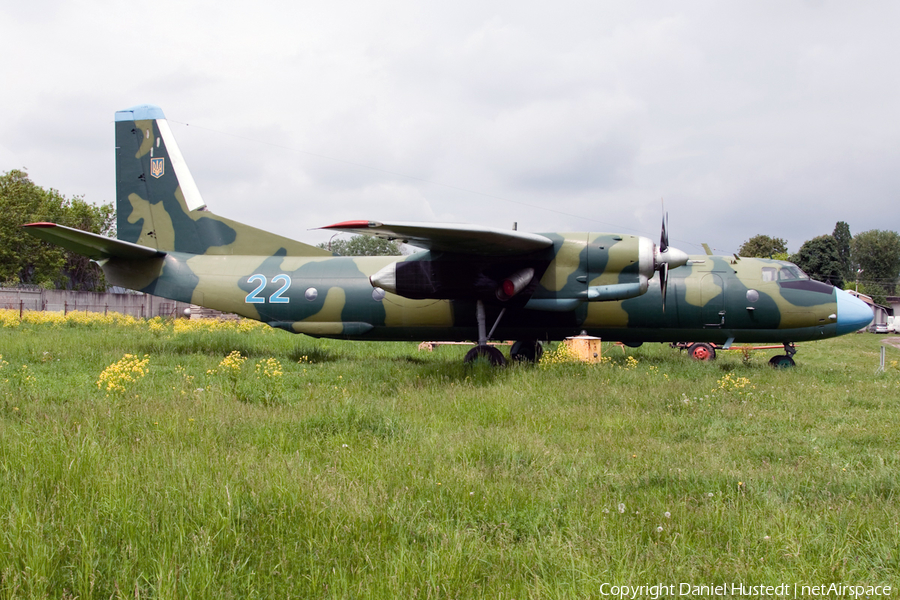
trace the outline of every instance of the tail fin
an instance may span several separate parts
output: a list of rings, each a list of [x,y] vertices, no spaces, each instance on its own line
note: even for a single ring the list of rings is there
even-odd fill
[[[161,109],[151,105],[143,105],[117,112],[115,118],[116,140],[117,236],[121,240],[161,250],[200,254],[233,254],[307,256],[331,256],[330,252],[220,217],[208,211]]]

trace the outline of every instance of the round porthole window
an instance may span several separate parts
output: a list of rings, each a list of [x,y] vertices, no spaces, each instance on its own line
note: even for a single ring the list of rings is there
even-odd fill
[[[305,298],[309,301],[313,301],[317,299],[318,293],[317,289],[313,287],[311,287],[307,289],[305,293]]]
[[[751,289],[747,291],[746,296],[747,300],[752,303],[756,302],[759,298],[759,293],[755,290]]]

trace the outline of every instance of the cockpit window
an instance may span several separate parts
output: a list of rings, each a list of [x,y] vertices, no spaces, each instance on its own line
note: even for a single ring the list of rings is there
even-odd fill
[[[761,279],[763,282],[778,281],[790,281],[807,280],[810,278],[800,269],[793,265],[787,265],[779,268],[773,267],[762,267],[761,272]]]
[[[807,280],[810,278],[804,272],[797,267],[792,265],[781,267],[778,273],[778,281],[786,281]]]

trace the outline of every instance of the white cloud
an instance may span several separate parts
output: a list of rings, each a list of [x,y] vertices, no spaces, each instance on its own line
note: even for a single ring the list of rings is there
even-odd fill
[[[535,230],[622,229],[657,236],[660,197],[671,214],[671,236],[693,251],[702,240],[729,253],[757,232],[788,238],[792,249],[846,219],[854,230],[898,227],[891,220],[900,184],[896,171],[900,133],[895,113],[900,90],[893,25],[900,9],[887,1],[854,6],[832,0],[790,4],[768,1],[738,5],[707,1],[671,2],[462,2],[437,6],[399,0],[378,3],[190,2],[163,0],[150,4],[35,1],[0,8],[0,52],[9,59],[0,64],[5,93],[0,98],[0,170],[25,167],[38,184],[97,201],[111,201],[114,191],[112,120],[114,111],[148,101],[164,108],[206,201],[219,213],[312,242],[325,233],[306,229],[350,218],[429,219],[476,222]]]

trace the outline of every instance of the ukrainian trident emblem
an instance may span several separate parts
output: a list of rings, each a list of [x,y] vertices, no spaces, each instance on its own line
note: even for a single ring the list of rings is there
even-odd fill
[[[164,174],[164,157],[159,157],[157,158],[151,158],[150,163],[150,172],[151,176],[155,178],[161,178]]]

